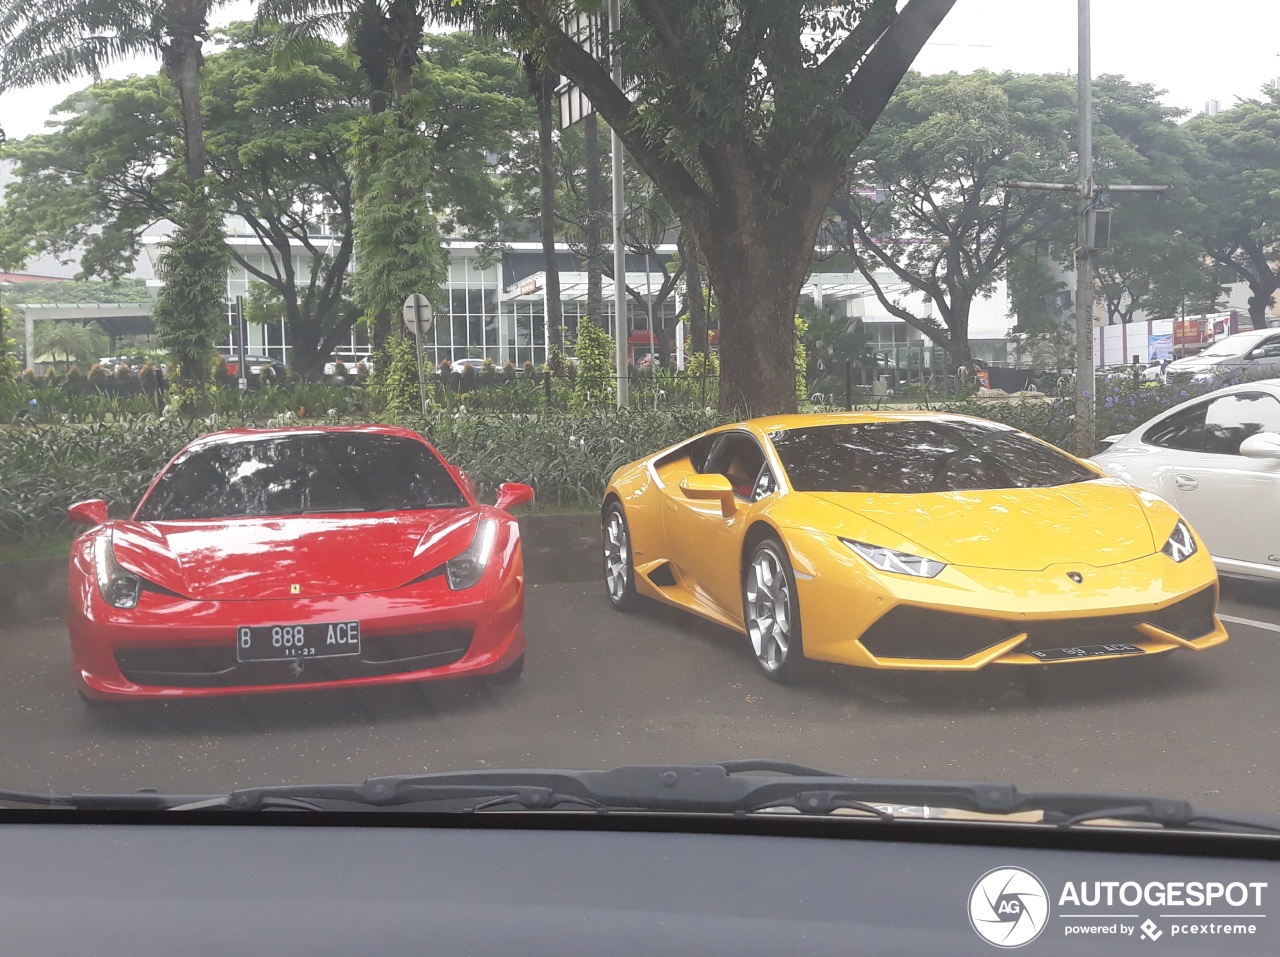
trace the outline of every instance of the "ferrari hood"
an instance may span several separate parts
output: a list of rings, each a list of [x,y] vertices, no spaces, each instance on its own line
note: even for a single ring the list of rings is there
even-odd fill
[[[963,491],[907,495],[859,493],[817,493],[818,497],[883,526],[948,564],[991,569],[1038,571],[1057,563],[1074,562],[1099,568],[1148,556],[1157,549],[1143,505],[1129,488],[1113,480],[1099,480],[1048,488]]]
[[[201,600],[250,600],[327,596],[389,590],[399,587],[464,550],[471,539],[478,516],[475,507],[368,516],[300,516],[202,521],[117,524],[112,536],[117,562],[152,582],[185,597]]]

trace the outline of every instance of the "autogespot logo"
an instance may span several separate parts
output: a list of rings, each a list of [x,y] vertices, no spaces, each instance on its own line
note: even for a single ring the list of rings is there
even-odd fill
[[[971,925],[977,934],[990,944],[1003,948],[1017,948],[1031,942],[1039,936],[1047,924],[1049,908],[1046,888],[1034,874],[1017,867],[1000,867],[987,872],[974,885],[969,895],[968,908]]]

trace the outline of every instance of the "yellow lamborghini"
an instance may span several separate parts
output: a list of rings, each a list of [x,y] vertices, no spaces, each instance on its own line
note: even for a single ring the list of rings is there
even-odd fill
[[[682,608],[747,635],[759,667],[774,680],[789,679],[807,659],[875,668],[975,670],[990,664],[1041,665],[1202,650],[1228,640],[1217,614],[1218,578],[1205,546],[1169,504],[1037,439],[999,423],[964,416],[905,412],[783,416],[757,419],[712,430],[617,470],[608,483],[602,503],[603,569],[608,598],[618,610],[629,610],[642,595]]]

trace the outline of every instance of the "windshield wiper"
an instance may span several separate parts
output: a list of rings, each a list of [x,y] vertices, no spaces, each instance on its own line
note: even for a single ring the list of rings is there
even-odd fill
[[[920,807],[963,811],[999,817],[1038,811],[1043,820],[1030,823],[1067,828],[1107,820],[1167,828],[1280,835],[1280,816],[1223,814],[1196,808],[1187,801],[1142,795],[1083,792],[1022,792],[1013,784],[859,778],[785,762],[748,760],[704,765],[642,765],[603,770],[491,769],[375,777],[358,784],[331,784],[246,788],[222,795],[169,795],[151,791],[128,794],[49,795],[36,792],[0,791],[0,803],[88,809],[157,810],[429,810],[475,812],[490,810],[637,812],[740,815],[775,810],[820,816],[851,809],[884,822],[918,817],[893,808]]]

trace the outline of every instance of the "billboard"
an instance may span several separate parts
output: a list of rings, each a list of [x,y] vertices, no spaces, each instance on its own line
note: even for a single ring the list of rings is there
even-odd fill
[[[1173,358],[1173,333],[1148,336],[1148,361],[1154,362]]]

